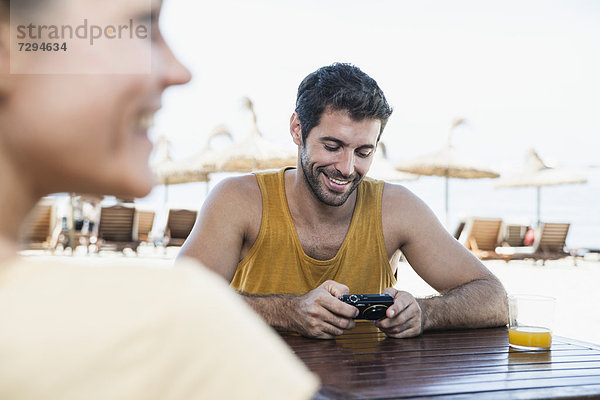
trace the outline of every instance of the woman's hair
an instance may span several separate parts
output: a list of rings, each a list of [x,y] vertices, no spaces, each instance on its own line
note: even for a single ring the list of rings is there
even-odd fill
[[[4,7],[8,9],[10,6],[15,7],[18,9],[25,9],[29,8],[33,5],[42,5],[47,2],[42,2],[38,0],[0,0],[0,4]]]
[[[18,15],[35,11],[39,11],[40,7],[44,7],[48,5],[51,1],[30,0],[0,0],[0,13],[6,16],[10,15],[11,10]]]

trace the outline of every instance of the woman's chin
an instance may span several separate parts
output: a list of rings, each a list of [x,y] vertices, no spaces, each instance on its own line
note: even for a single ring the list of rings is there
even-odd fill
[[[142,172],[141,170],[139,174],[129,173],[121,176],[119,181],[109,182],[105,186],[100,194],[115,196],[121,198],[142,198],[148,195],[151,191],[154,185],[154,180],[152,176],[149,172]]]
[[[142,198],[148,195],[151,191],[153,187],[154,182],[152,177],[145,177],[143,178],[141,177],[135,181],[129,184],[124,190],[123,195],[127,195],[129,197]]]

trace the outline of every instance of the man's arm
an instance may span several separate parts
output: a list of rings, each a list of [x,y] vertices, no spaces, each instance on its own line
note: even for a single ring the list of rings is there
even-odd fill
[[[380,321],[376,324],[390,336],[397,337],[415,336],[428,329],[473,328],[505,325],[507,321],[506,293],[501,283],[481,262],[453,238],[439,222],[430,209],[418,198],[401,186],[385,185],[383,207],[384,235],[386,239],[386,246],[398,246],[393,248],[400,248],[414,271],[441,295],[423,299],[416,299],[408,293],[390,288],[383,292],[393,295],[396,303],[388,309],[386,319]]]
[[[340,296],[348,293],[348,287],[335,281],[326,281],[317,288],[303,295],[286,295],[282,294],[262,295],[255,295],[241,292],[247,303],[260,315],[264,318],[266,322],[277,330],[297,332],[304,336],[323,339],[329,339],[342,334],[347,329],[351,329],[356,325],[353,319],[358,313],[358,309],[339,300]]]
[[[506,325],[507,321],[506,295],[503,285],[493,276],[487,279],[474,280],[440,295],[417,300],[422,310],[424,330],[433,329],[462,328],[479,328]]]
[[[260,193],[255,177],[250,175],[226,179],[221,182],[212,190],[203,205],[193,229],[181,250],[179,257],[190,257],[198,260],[207,267],[225,278],[226,282],[231,282],[235,274],[239,262],[243,256],[242,252],[245,244],[247,244],[250,226],[257,224],[257,233],[260,226],[262,208]]]
[[[252,175],[226,179],[215,187],[205,202],[193,229],[180,253],[180,257],[188,257],[195,258],[230,282],[234,277],[238,264],[255,242],[260,228],[262,212],[262,199],[256,178]],[[320,338],[331,338],[354,326],[353,318],[357,312],[356,308],[340,301],[337,297],[348,292],[347,287],[336,282],[328,281],[317,288],[301,296],[287,295],[267,295],[261,296],[245,293],[241,293],[248,304],[264,319],[276,329],[296,332],[306,336]]]

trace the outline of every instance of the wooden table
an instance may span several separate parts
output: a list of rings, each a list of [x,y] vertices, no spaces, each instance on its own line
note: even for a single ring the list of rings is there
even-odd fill
[[[310,339],[291,334],[283,333],[283,338],[312,371],[319,375],[322,381],[322,388],[316,399],[385,399],[408,398],[475,398],[479,399],[496,398],[502,399],[527,398],[600,398],[600,346],[554,336],[551,351],[521,351],[510,348],[508,344],[508,330],[503,328],[429,332],[417,338],[405,339],[389,339],[369,322],[357,322],[357,327],[334,340]]]

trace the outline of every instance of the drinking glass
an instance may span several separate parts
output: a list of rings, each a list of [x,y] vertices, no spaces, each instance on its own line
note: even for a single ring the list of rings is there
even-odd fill
[[[555,303],[555,298],[547,296],[527,295],[508,295],[509,317],[509,344],[514,348],[526,350],[544,350],[551,348],[552,338],[552,326],[554,321]]]

